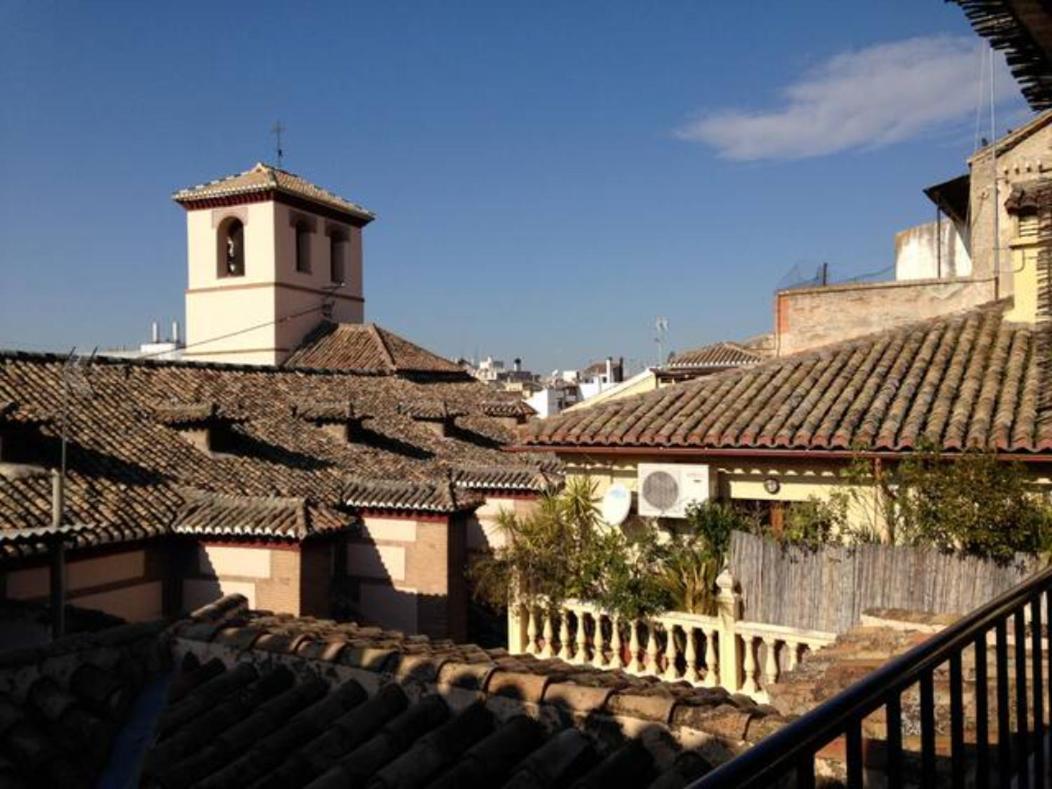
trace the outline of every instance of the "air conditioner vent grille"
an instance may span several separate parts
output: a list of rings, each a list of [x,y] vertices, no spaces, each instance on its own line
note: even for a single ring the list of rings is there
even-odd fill
[[[679,497],[679,484],[675,477],[665,471],[656,471],[646,476],[643,486],[643,496],[648,504],[660,510],[669,510],[675,505]]]

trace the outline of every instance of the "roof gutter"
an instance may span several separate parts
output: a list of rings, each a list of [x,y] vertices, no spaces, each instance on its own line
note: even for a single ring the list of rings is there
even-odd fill
[[[714,448],[708,449],[684,447],[641,446],[537,445],[517,445],[504,448],[510,452],[552,452],[558,454],[622,456],[657,455],[699,459],[724,458],[799,460],[852,460],[858,458],[896,460],[902,460],[915,453],[908,450],[781,449],[773,448],[744,449],[740,448]],[[1043,453],[995,452],[995,458],[1008,462],[1037,463],[1052,463],[1052,456]],[[952,460],[960,455],[956,452],[943,452],[942,457]]]

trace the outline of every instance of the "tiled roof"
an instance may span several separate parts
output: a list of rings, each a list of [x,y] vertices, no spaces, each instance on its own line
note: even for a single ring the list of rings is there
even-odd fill
[[[459,468],[454,471],[454,481],[457,486],[481,490],[534,491],[543,490],[554,490],[562,484],[561,474],[554,470],[547,470],[541,467],[522,467],[490,466],[488,467],[471,467]]]
[[[0,652],[0,785],[7,787],[69,787],[75,789],[97,786],[122,727],[142,689],[171,664],[169,645],[159,638],[164,623],[119,626],[93,634],[76,634],[45,646]]]
[[[948,452],[976,447],[1023,454],[1052,451],[1052,411],[1044,369],[1048,351],[1043,329],[1004,321],[1004,302],[773,360],[744,370],[735,370],[580,412],[560,415],[528,427],[521,443],[531,447],[560,446],[675,447],[706,449],[910,450],[926,440]]]
[[[453,513],[477,508],[482,502],[481,498],[470,493],[458,492],[449,482],[421,483],[386,480],[350,479],[342,496],[346,505],[358,509],[387,509],[426,512]]]
[[[74,537],[75,546],[147,538],[168,533],[178,518],[187,529],[191,512],[198,521],[217,504],[188,506],[187,489],[252,501],[274,497],[307,502],[306,529],[313,531],[330,508],[344,507],[347,481],[353,478],[421,483],[426,491],[437,482],[448,484],[450,470],[467,465],[520,467],[533,462],[501,451],[515,437],[505,425],[481,412],[480,404],[493,398],[484,385],[472,380],[419,383],[396,376],[377,376],[196,363],[98,359],[84,373],[91,391],[72,395],[69,428],[69,470],[66,488],[66,522],[91,526]],[[42,417],[33,422],[0,422],[10,441],[4,441],[5,462],[0,462],[0,530],[41,527],[51,524],[51,469],[58,464],[63,356],[0,351],[0,399],[18,404],[15,413]],[[184,437],[182,423],[167,424],[158,417],[158,404],[174,401],[196,418],[203,402],[208,413],[236,414],[238,421],[209,424],[221,441],[209,455]],[[399,409],[399,405],[419,400],[428,407],[438,398],[457,414],[456,429],[443,439]],[[366,417],[348,442],[315,425],[346,408]],[[0,538],[0,557],[42,550],[40,541],[11,545]],[[284,534],[300,534],[289,519],[279,530]],[[253,521],[239,518],[240,528]]]
[[[382,787],[683,786],[732,753],[780,726],[785,721],[772,710],[720,689],[703,689],[584,666],[439,641],[347,623],[251,613],[236,596],[218,602],[173,631],[178,671],[159,722],[159,736],[145,760],[145,782],[163,787],[339,787],[357,785]]]
[[[313,534],[340,530],[350,525],[354,518],[331,507],[310,502],[304,498],[285,498],[234,496],[198,491],[186,491],[184,504],[177,513],[172,526],[173,533],[219,536],[267,536],[302,540]]]
[[[460,366],[372,323],[364,324],[322,322],[304,340],[298,349],[294,351],[284,363],[284,367],[322,369],[379,374],[443,374],[460,380],[470,377]]]
[[[464,416],[465,412],[443,400],[431,399],[406,401],[399,404],[399,411],[404,414],[414,419],[429,421],[442,421],[454,419],[460,416]]]
[[[527,419],[537,414],[536,410],[523,400],[519,398],[513,399],[497,400],[485,402],[481,405],[482,412],[488,416],[497,417],[514,417],[522,419]]]
[[[763,361],[765,357],[732,342],[719,342],[678,353],[668,363],[668,368],[673,370],[699,368],[716,368],[739,367],[758,364]]]
[[[286,194],[320,204],[354,216],[367,222],[375,218],[373,214],[359,205],[334,194],[293,173],[262,163],[258,163],[252,168],[244,172],[176,191],[171,198],[181,204],[186,205],[249,195],[268,195],[272,193]]]

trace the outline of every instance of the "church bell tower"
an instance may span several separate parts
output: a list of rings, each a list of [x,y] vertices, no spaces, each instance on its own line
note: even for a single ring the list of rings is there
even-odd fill
[[[369,211],[282,169],[260,163],[248,171],[176,192],[172,198],[187,211],[188,287],[186,291],[186,359],[245,364],[275,365],[281,363],[322,319],[360,324],[364,318],[362,283],[362,228],[375,218]]]

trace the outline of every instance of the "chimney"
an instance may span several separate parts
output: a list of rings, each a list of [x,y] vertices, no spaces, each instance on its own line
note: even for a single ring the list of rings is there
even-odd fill
[[[613,383],[613,361],[611,356],[607,356],[605,361],[605,365],[606,383]]]
[[[173,320],[171,328],[172,332],[172,343],[178,346],[180,342],[179,325],[178,320]]]
[[[151,343],[155,344],[159,343],[160,339],[159,330],[159,325],[157,321],[153,321],[151,325]]]
[[[514,358],[514,372],[521,372],[522,362],[521,358]]]
[[[342,443],[352,443],[359,438],[362,422],[368,415],[356,411],[351,401],[328,402],[306,401],[294,405],[293,415],[311,423]]]

